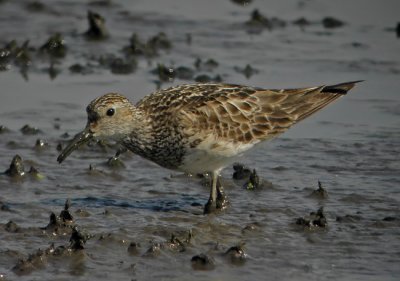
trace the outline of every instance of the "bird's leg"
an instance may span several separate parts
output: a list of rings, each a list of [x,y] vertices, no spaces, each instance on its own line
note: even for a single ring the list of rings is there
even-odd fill
[[[216,208],[222,210],[226,209],[229,204],[229,202],[222,186],[220,177],[217,177],[217,182],[216,187],[217,191]]]
[[[128,151],[128,149],[124,146],[120,146],[117,151],[115,155],[115,158],[117,158],[122,154]]]
[[[208,214],[214,212],[216,209],[217,191],[218,172],[219,171],[213,171],[212,174],[212,180],[209,199],[204,208],[204,214]]]

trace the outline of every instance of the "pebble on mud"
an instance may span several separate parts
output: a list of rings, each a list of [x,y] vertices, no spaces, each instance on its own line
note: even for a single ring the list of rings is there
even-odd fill
[[[63,133],[60,137],[66,139],[70,138],[70,134],[67,132]]]
[[[112,60],[109,66],[112,73],[115,74],[129,74],[133,73],[136,69],[137,68],[137,64],[136,60],[132,58],[128,60],[126,59],[118,58],[114,58],[116,59]]]
[[[29,125],[27,124],[25,125],[19,130],[23,133],[21,134],[28,135],[35,135],[41,132],[38,128],[32,127]]]
[[[167,50],[171,48],[172,44],[165,33],[161,32],[147,40],[147,42],[143,42],[135,32],[131,37],[129,45],[123,48],[124,53],[129,56],[130,55],[137,56],[154,57],[158,55],[158,51],[161,49]]]
[[[24,78],[27,78],[26,73],[28,68],[32,62],[30,52],[33,49],[29,47],[29,40],[27,40],[19,47],[16,40],[13,40],[8,43],[2,48],[0,48],[0,71],[3,71],[11,69],[11,63],[19,67],[22,74]]]
[[[96,13],[93,12],[89,10],[87,14],[87,17],[89,25],[89,29],[85,32],[85,36],[89,39],[94,40],[99,40],[107,38],[109,34],[105,26],[105,20],[100,14]]]
[[[234,246],[228,249],[224,254],[224,255],[232,264],[237,265],[242,265],[245,263],[247,256],[244,251],[243,248],[244,244],[239,244],[241,245]]]
[[[0,125],[0,134],[6,133],[10,132],[10,131],[6,126],[2,125]]]
[[[260,187],[260,180],[255,169],[254,168],[249,177],[249,179],[244,185],[245,189],[250,190],[254,190]]]
[[[39,148],[40,149],[45,147],[49,145],[45,140],[41,139],[37,139],[35,143],[35,148]]]
[[[323,207],[320,207],[317,212],[311,212],[308,216],[304,217],[301,217],[296,220],[296,224],[302,226],[309,228],[314,228],[319,227],[324,228],[328,225],[326,217],[323,210]]]
[[[14,233],[19,232],[20,228],[19,227],[16,223],[11,220],[5,224],[4,229],[8,232]]]
[[[70,239],[70,245],[68,246],[60,245],[62,246],[55,247],[53,242],[49,247],[44,250],[39,249],[32,254],[30,254],[27,258],[19,259],[16,265],[12,269],[13,272],[18,275],[26,275],[31,273],[32,271],[44,268],[46,266],[48,258],[56,256],[62,256],[66,255],[71,256],[72,251],[76,251],[83,250],[85,243],[91,236],[77,230],[77,227],[74,227]]]
[[[107,166],[111,168],[116,169],[124,168],[126,167],[122,160],[118,157],[116,156],[112,156],[114,157],[110,157],[107,162]]]
[[[49,230],[50,230],[54,233],[58,233],[59,232],[58,229],[64,227],[64,224],[63,224],[61,219],[56,215],[53,212],[50,214],[48,226],[41,228],[48,231]]]
[[[162,49],[170,49],[172,46],[172,44],[170,40],[169,40],[167,36],[164,32],[161,32],[156,35],[152,37],[148,40],[147,45],[148,47],[155,50]]]
[[[69,70],[71,73],[84,75],[88,74],[93,73],[93,71],[89,65],[84,66],[78,63],[74,63],[76,64],[72,64],[69,68]]]
[[[72,233],[70,239],[70,248],[73,250],[83,250],[86,242],[90,237],[90,235],[78,230],[78,226],[74,226],[72,230]]]
[[[163,82],[169,82],[173,81],[176,75],[175,69],[172,67],[168,67],[163,64],[158,64],[156,68],[151,71],[152,74],[158,75],[159,80]]]
[[[63,222],[67,222],[69,223],[73,221],[74,220],[72,215],[69,211],[69,206],[70,208],[71,203],[70,199],[67,199],[64,206],[64,210],[61,211],[59,216],[62,220]]]
[[[67,50],[66,43],[63,37],[60,33],[57,33],[53,35],[40,47],[40,51],[49,55],[54,58],[64,58],[66,54]]]
[[[43,174],[38,171],[38,169],[33,166],[31,166],[29,172],[28,171],[29,175],[31,175],[34,179],[41,180],[45,178],[45,176]]]
[[[47,260],[46,256],[46,252],[40,249],[39,249],[34,253],[29,255],[28,258],[24,259],[20,259],[17,263],[12,269],[13,272],[18,275],[26,275],[30,273],[35,270],[39,269],[44,268]]]
[[[299,18],[293,21],[292,24],[297,25],[303,28],[303,27],[311,25],[311,22],[307,19],[303,17],[302,17],[300,18]]]
[[[75,226],[73,226],[74,220],[73,222],[73,217],[69,210],[70,205],[70,201],[68,198],[65,203],[64,208],[60,213],[58,217],[53,211],[50,216],[48,226],[41,228],[46,231],[51,231],[54,235],[71,233],[72,228]]]
[[[243,185],[244,188],[248,190],[254,190],[260,187],[261,187],[261,182],[259,177],[255,169],[252,171],[247,167],[240,163],[235,163],[233,166],[234,172],[232,176],[233,179],[236,180],[240,181],[245,180],[245,182]]]
[[[146,252],[143,256],[146,257],[156,257],[160,255],[161,253],[161,244],[159,243],[153,243]]]
[[[324,199],[328,198],[328,193],[326,189],[322,187],[322,185],[320,181],[318,181],[318,189],[311,191],[313,192],[309,195],[312,197],[320,199]]]
[[[212,71],[219,66],[219,64],[216,60],[211,58],[205,61],[201,60],[203,59],[197,58],[194,63],[195,68],[199,71],[204,71],[208,72]]]
[[[82,209],[77,209],[75,212],[75,214],[79,216],[80,217],[88,217],[92,215],[86,210]]]
[[[178,238],[173,234],[172,233],[170,240],[164,244],[166,244],[166,245],[169,249],[174,250],[178,252],[184,252],[186,249],[185,244]]]
[[[58,143],[56,147],[57,152],[58,151],[62,151],[63,150],[63,146],[62,143]]]
[[[131,242],[129,245],[127,250],[130,255],[132,255],[136,256],[140,254],[140,244],[135,242]]]
[[[14,158],[13,158],[9,168],[5,171],[5,174],[11,177],[19,177],[24,175],[25,173],[24,167],[22,159],[19,155],[15,155]]]
[[[196,270],[211,270],[215,268],[215,262],[213,258],[205,254],[198,254],[200,255],[196,255],[191,258],[191,264],[193,269]]]
[[[262,14],[260,13],[258,9],[255,9],[251,14],[251,18],[247,22],[246,20],[245,25],[250,28],[249,32],[252,33],[259,33],[264,28],[266,28],[270,30],[277,28],[282,28],[286,26],[286,22],[283,20],[276,17],[267,18]]]
[[[131,43],[127,46],[123,48],[123,50],[127,55],[144,55],[149,57],[157,55],[154,52],[154,50],[149,50],[146,45],[146,43],[142,42],[139,37],[135,32],[130,38],[129,42]]]
[[[251,173],[251,170],[242,164],[240,163],[237,163],[233,164],[233,166],[234,171],[233,176],[232,174],[233,179],[237,180],[241,180],[249,178]]]
[[[259,71],[251,66],[250,64],[247,64],[244,68],[236,66],[234,68],[235,71],[242,74],[248,79],[255,74],[257,74]]]
[[[325,17],[322,21],[323,26],[328,29],[338,28],[343,26],[344,24],[344,22],[338,19],[331,17]]]
[[[128,59],[124,59],[119,57],[117,57],[111,54],[107,54],[109,55],[103,55],[98,58],[98,60],[99,64],[109,69],[114,74],[128,74],[132,73],[136,70],[137,66],[137,62],[135,58],[132,57]]]
[[[0,211],[9,211],[7,212],[11,211],[10,206],[7,204],[1,201],[0,202]]]
[[[242,233],[247,233],[259,230],[260,228],[260,224],[256,222],[254,223],[250,223],[245,226],[242,230]]]

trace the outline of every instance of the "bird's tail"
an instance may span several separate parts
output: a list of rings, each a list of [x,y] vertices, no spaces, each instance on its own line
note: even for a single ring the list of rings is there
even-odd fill
[[[310,105],[307,110],[305,110],[299,114],[297,122],[302,120],[323,108],[324,107],[347,93],[351,89],[355,86],[356,83],[362,82],[362,79],[357,81],[348,82],[327,86],[322,86],[314,88],[310,88],[309,91],[304,94],[305,98],[302,99],[303,103],[307,103]]]
[[[359,80],[357,81],[347,82],[334,85],[326,86],[323,87],[321,91],[322,93],[326,93],[343,94],[343,95],[345,94],[354,87],[356,83],[362,82],[364,80]]]

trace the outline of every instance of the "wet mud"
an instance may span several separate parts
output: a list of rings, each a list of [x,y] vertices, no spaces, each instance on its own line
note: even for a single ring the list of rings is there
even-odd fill
[[[391,0],[384,4],[358,0],[331,3],[315,1],[180,1],[4,1],[0,2],[0,99],[0,280],[274,280],[399,280],[400,186],[400,136],[398,82],[400,70],[398,2]],[[218,212],[204,216],[204,207],[209,195],[209,178],[205,175],[184,175],[158,167],[111,142],[92,142],[80,148],[60,165],[56,157],[86,122],[85,107],[89,101],[107,92],[122,92],[134,102],[156,89],[184,83],[205,82],[222,82],[273,88],[287,88],[339,83],[359,79],[366,80],[337,103],[293,128],[285,135],[252,151],[224,170],[218,181]]]

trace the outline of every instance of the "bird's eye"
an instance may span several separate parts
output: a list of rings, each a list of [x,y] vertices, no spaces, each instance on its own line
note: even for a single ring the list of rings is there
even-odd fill
[[[106,113],[108,117],[109,116],[113,116],[115,112],[115,109],[113,108],[109,108]]]

